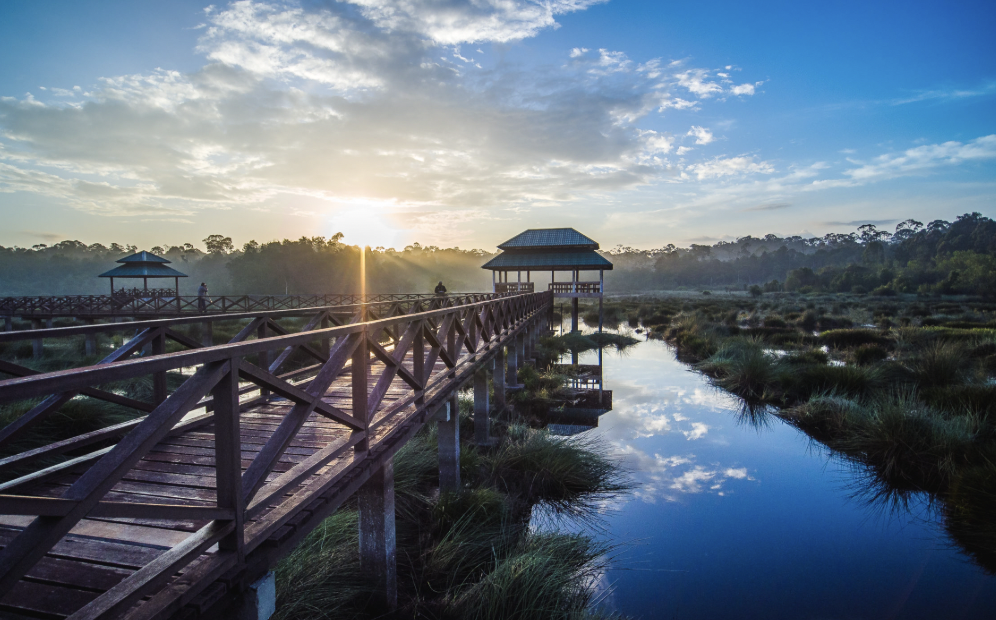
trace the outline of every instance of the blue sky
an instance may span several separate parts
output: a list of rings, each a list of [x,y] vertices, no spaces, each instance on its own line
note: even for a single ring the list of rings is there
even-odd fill
[[[230,234],[237,242],[346,232],[346,242],[391,246],[421,243],[490,248],[526,227],[574,226],[609,247],[619,244],[647,248],[756,235],[840,233],[868,221],[891,229],[899,219],[950,219],[969,210],[994,215],[996,156],[996,55],[993,42],[996,8],[992,3],[839,2],[827,7],[795,2],[661,2],[566,0],[353,0],[349,2],[112,2],[42,3],[11,0],[0,6],[0,204],[5,219],[0,244],[27,246],[66,238],[147,246],[198,240],[212,233]]]

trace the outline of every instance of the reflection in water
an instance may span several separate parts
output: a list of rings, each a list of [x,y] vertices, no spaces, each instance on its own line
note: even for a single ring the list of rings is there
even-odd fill
[[[581,355],[576,362],[598,368],[578,380],[578,408],[567,407],[546,420],[554,433],[591,435],[608,445],[637,482],[633,493],[606,506],[603,528],[613,540],[624,543],[605,579],[614,587],[605,604],[619,613],[642,618],[809,617],[838,618],[989,618],[996,603],[996,580],[977,565],[993,567],[993,556],[985,552],[985,531],[992,531],[993,499],[970,490],[982,482],[965,480],[946,501],[888,485],[874,470],[835,455],[781,419],[770,408],[753,406],[711,386],[705,378],[677,361],[664,343],[650,340],[630,349],[626,356],[593,352]],[[596,390],[613,395],[607,403],[586,401],[579,390]],[[978,565],[964,561],[968,554]]]

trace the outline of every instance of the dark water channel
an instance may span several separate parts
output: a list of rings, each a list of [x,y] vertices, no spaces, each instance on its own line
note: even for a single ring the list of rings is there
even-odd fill
[[[860,470],[835,459],[803,433],[771,416],[767,425],[754,426],[738,418],[739,400],[710,386],[705,378],[677,360],[665,343],[648,340],[623,352],[603,354],[604,387],[613,391],[613,408],[584,434],[601,436],[632,471],[637,485],[633,494],[614,503],[604,519],[609,537],[624,543],[605,578],[612,588],[605,606],[633,618],[811,618],[815,619],[944,618],[996,618],[996,580],[958,551],[925,501],[914,502],[910,511],[898,512],[860,497],[866,489]],[[586,353],[578,360],[583,364],[597,364],[597,353]]]

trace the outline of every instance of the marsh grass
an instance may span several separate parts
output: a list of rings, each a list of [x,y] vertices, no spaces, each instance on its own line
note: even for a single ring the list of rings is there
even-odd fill
[[[585,517],[596,514],[599,504],[629,489],[628,477],[618,463],[609,457],[603,446],[592,439],[581,437],[566,438],[553,436],[544,430],[538,430],[517,423],[508,428],[508,439],[500,448],[483,458],[488,483],[524,504],[544,503],[557,512],[577,517]]]
[[[775,377],[776,370],[774,357],[764,351],[762,341],[756,338],[742,337],[726,339],[716,352],[705,361],[696,366],[700,369],[714,377],[714,382],[721,387],[751,402],[763,400],[768,389]]]
[[[532,531],[528,522],[534,506],[543,505],[577,519],[595,519],[601,504],[629,488],[628,478],[595,441],[557,438],[527,426],[513,416],[493,426],[500,444],[485,453],[465,444],[461,451],[461,471],[466,487],[458,492],[436,493],[436,433],[428,426],[394,456],[399,577],[399,611],[386,617],[372,605],[373,598],[359,568],[356,512],[348,505],[328,519],[278,566],[278,619],[406,617],[452,620],[467,618],[554,618],[577,619],[603,617],[590,608],[597,596],[597,579],[604,570],[611,547],[585,535]],[[461,400],[461,422],[465,422],[469,402]]]

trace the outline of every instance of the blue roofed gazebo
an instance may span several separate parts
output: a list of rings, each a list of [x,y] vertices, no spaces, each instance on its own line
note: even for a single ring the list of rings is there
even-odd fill
[[[179,298],[179,278],[188,276],[170,267],[166,266],[170,261],[146,251],[143,251],[118,260],[121,265],[98,276],[110,279],[111,296],[115,296],[114,279],[119,278],[142,279],[144,284],[143,291],[148,292],[148,278],[173,278],[175,294]]]
[[[555,297],[572,298],[572,331],[578,331],[578,298],[599,298],[599,327],[601,331],[604,281],[604,271],[613,269],[613,264],[597,252],[599,244],[572,228],[554,228],[550,229],[530,229],[499,245],[501,253],[481,267],[492,271],[494,292],[508,294],[534,291],[534,284],[531,280],[532,272],[551,272],[551,280],[549,287]],[[599,271],[599,281],[580,281],[581,271]],[[566,272],[571,273],[570,280],[556,282],[556,272]],[[515,282],[509,282],[509,275],[512,271],[516,273]],[[521,279],[525,271],[525,282]]]

